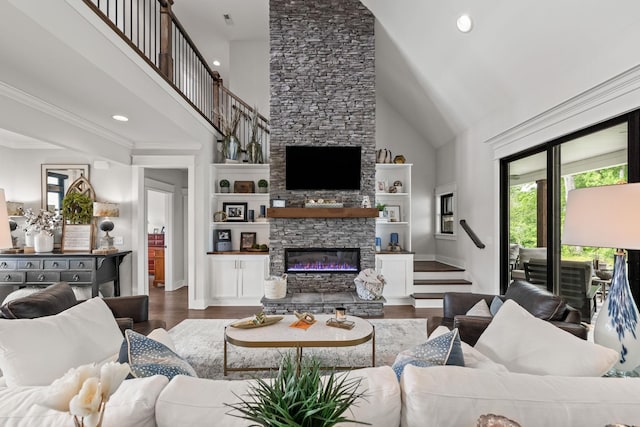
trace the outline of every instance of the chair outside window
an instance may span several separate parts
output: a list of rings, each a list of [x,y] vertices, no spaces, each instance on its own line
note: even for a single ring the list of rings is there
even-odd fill
[[[592,283],[593,269],[591,262],[585,261],[561,261],[561,266],[559,292],[559,296],[563,298],[568,304],[580,311],[583,321],[589,323],[592,316],[595,312],[595,297],[599,287],[598,285]],[[536,285],[546,289],[547,285],[547,269],[546,260],[538,259],[530,259],[529,262],[524,264],[526,280]]]

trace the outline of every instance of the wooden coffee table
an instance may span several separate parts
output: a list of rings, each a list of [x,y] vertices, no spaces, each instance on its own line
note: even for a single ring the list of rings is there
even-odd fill
[[[355,346],[370,341],[372,350],[371,366],[375,366],[375,330],[372,324],[361,318],[353,316],[348,316],[349,321],[355,322],[355,326],[351,330],[328,326],[326,322],[333,315],[315,315],[316,323],[305,330],[289,326],[298,320],[294,315],[285,315],[284,319],[275,324],[263,327],[248,329],[244,329],[226,326],[224,337],[224,375],[231,371],[253,371],[274,369],[274,367],[250,367],[232,368],[227,365],[227,351],[228,343],[241,347],[264,348],[296,348],[296,358],[299,366],[301,361],[303,348],[320,347],[342,347]]]

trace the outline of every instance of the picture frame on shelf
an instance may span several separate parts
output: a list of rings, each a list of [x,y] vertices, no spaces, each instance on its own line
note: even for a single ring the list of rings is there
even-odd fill
[[[272,199],[271,202],[271,206],[274,208],[282,208],[286,207],[287,203],[286,199],[276,198],[278,199]]]
[[[247,202],[223,202],[223,210],[227,217],[226,222],[247,222]]]
[[[385,214],[385,215],[388,219],[389,222],[399,222],[401,221],[401,217],[400,206],[398,205],[387,205],[384,210]]]
[[[232,245],[232,236],[231,229],[217,229],[213,231],[214,235],[214,251],[221,252],[231,251]]]
[[[387,190],[387,185],[386,181],[382,180],[378,180],[376,183],[376,192],[379,193],[385,193]]]
[[[240,249],[241,251],[245,251],[253,248],[253,245],[256,244],[257,240],[257,233],[255,232],[241,232],[240,237],[241,235],[240,244]]]

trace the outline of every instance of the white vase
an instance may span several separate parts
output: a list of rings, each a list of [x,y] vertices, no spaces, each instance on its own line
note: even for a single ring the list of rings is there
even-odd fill
[[[34,234],[37,232],[31,231],[26,231],[25,234],[25,247],[33,247],[34,245]]]
[[[40,253],[52,252],[54,245],[54,237],[46,232],[41,231],[36,235],[34,237],[34,246],[35,252]]]
[[[609,292],[596,321],[594,332],[594,342],[619,352],[619,357],[614,369],[621,373],[629,373],[640,365],[640,330],[638,322],[640,315],[631,293],[626,273],[626,267],[625,254],[615,256],[614,270]]]

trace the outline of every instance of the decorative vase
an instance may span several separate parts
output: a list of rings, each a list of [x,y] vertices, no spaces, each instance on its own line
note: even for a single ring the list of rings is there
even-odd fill
[[[25,234],[25,247],[33,247],[34,245],[34,236],[35,232],[33,231],[26,231]]]
[[[40,231],[39,233],[34,236],[34,246],[35,252],[40,253],[52,252],[54,245],[54,236],[44,231]]]
[[[240,143],[235,135],[228,135],[225,139],[225,144],[224,149],[225,159],[234,161],[238,161],[240,153]]]
[[[257,141],[253,139],[247,146],[248,159],[249,163],[256,164],[262,164],[263,162],[262,145]]]
[[[632,295],[626,273],[626,263],[624,253],[615,255],[613,276],[608,295],[597,318],[594,330],[594,342],[619,352],[618,362],[614,366],[614,370],[621,374],[631,373],[634,369],[640,365],[640,330],[638,324],[640,316]]]

